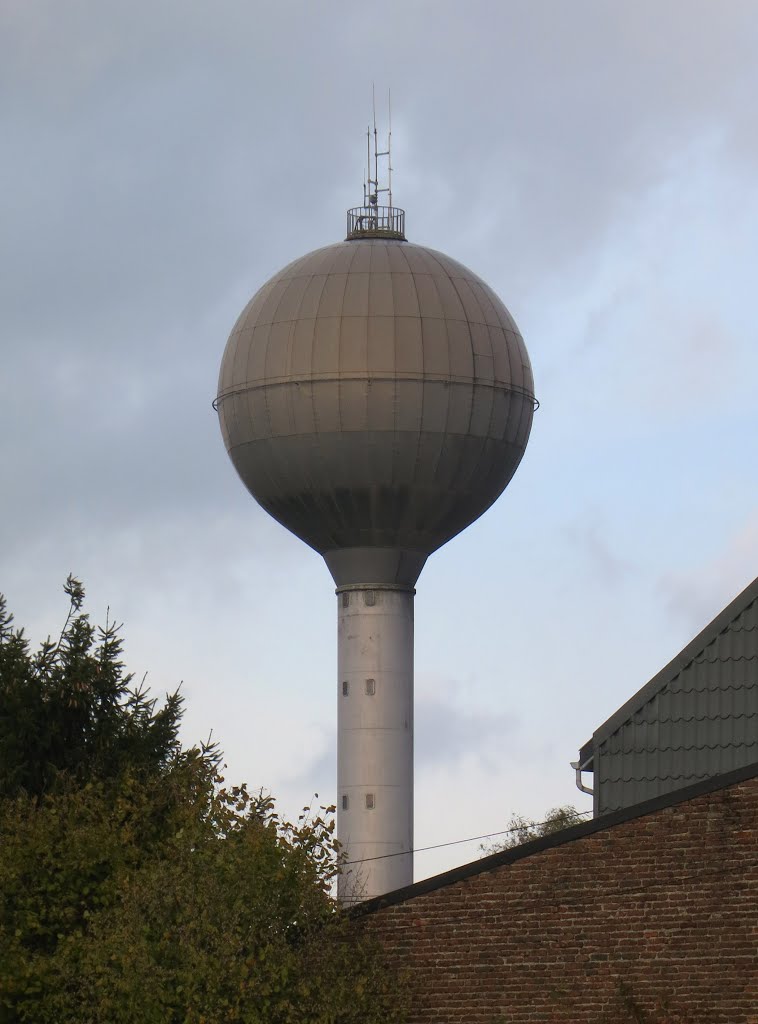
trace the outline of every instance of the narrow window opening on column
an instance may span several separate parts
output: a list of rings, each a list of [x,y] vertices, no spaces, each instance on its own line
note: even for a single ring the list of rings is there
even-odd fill
[[[342,684],[342,695],[344,696],[348,696],[349,694],[349,682],[347,681],[343,681]]]
[[[376,599],[374,590],[364,591],[364,601],[366,606],[374,606]]]
[[[345,608],[349,607],[350,597],[349,593],[346,592],[341,595],[342,599],[342,607]]]
[[[367,793],[365,799],[366,809],[375,809],[375,795],[372,793]]]
[[[348,810],[349,808],[349,801],[348,797],[345,793],[343,796],[342,794],[342,810]]]
[[[365,685],[365,689],[366,695],[372,696],[375,695],[376,689],[376,684],[374,678],[366,679]]]

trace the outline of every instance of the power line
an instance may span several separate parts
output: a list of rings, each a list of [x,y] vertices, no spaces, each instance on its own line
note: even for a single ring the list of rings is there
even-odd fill
[[[527,828],[535,828],[552,823],[550,819],[539,822],[530,822],[525,825],[513,827],[502,831],[490,833],[473,837],[446,842],[409,850],[396,852],[355,860],[344,862],[344,866],[400,856],[406,856],[412,853],[425,852],[441,848],[468,843],[476,841],[519,832]],[[590,810],[583,812],[577,812],[577,817],[584,817],[592,813]],[[542,838],[536,836],[532,838]]]

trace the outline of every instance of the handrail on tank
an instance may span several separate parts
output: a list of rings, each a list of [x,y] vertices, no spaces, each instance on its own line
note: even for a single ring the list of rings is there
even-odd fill
[[[365,238],[389,238],[405,240],[405,211],[399,208],[374,205],[351,208],[347,212],[347,233],[346,240]]]

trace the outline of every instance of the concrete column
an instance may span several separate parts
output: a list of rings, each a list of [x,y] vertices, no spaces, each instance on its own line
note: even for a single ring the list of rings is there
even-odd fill
[[[351,586],[338,589],[338,762],[337,833],[349,860],[340,880],[339,895],[346,902],[361,901],[413,883],[413,612],[414,590],[387,586],[372,588]]]

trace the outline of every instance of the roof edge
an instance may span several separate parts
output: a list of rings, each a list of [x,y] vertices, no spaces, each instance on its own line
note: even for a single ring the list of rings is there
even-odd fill
[[[707,646],[714,641],[745,608],[758,598],[758,576],[732,601],[666,665],[634,694],[601,725],[596,729],[591,740],[581,750],[590,749],[593,753],[598,751],[599,745],[603,742],[623,724],[681,671]]]
[[[594,754],[595,748],[593,735],[580,749],[578,757],[578,762],[582,767],[582,771],[594,771]]]
[[[703,780],[692,785],[608,814],[505,851],[499,852],[366,901],[351,909],[351,917],[359,917],[373,913],[502,866],[508,865],[537,854],[658,811],[731,786],[758,777],[758,761],[747,766]]]

